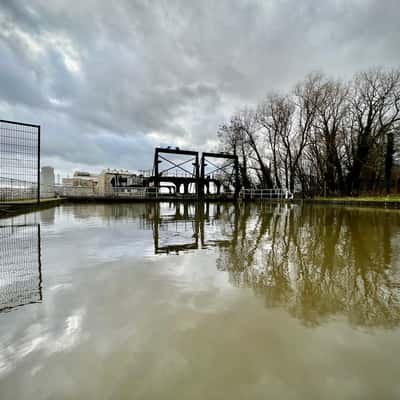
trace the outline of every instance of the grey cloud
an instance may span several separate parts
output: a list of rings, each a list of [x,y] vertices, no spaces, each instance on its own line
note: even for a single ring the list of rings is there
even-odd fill
[[[313,0],[283,1],[211,1],[165,0],[156,2],[123,0],[111,2],[53,0],[38,0],[31,2],[19,0],[3,0],[0,5],[0,113],[3,118],[28,119],[42,124],[45,134],[44,155],[50,159],[96,166],[118,164],[127,168],[146,168],[151,162],[152,145],[180,143],[188,147],[206,148],[213,141],[217,128],[236,108],[259,101],[270,90],[286,90],[310,71],[321,70],[336,76],[347,77],[358,70],[377,65],[396,66],[400,64],[398,19],[400,15],[400,2],[393,0],[332,0],[317,2]]]
[[[0,62],[1,96],[1,100],[6,101],[11,104],[15,105],[22,104],[34,107],[45,107],[48,99],[40,93],[37,88],[37,80],[33,71],[26,71],[17,61],[11,51],[0,43]]]

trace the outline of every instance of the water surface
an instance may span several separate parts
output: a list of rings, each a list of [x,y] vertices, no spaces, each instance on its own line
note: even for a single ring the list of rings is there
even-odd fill
[[[400,211],[321,206],[254,204],[153,204],[69,205],[0,221],[0,399],[9,399],[357,399],[400,399],[400,359],[397,355],[400,341]]]

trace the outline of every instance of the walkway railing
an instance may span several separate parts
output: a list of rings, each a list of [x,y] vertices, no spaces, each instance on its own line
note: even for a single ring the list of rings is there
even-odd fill
[[[94,187],[76,186],[61,186],[56,189],[56,191],[60,196],[68,198],[142,198],[149,197],[152,195],[156,195],[156,189],[152,189],[144,187],[126,188],[115,188],[111,191],[100,192],[99,190]]]
[[[38,199],[38,187],[37,183],[33,182],[24,181],[20,180],[0,177],[0,203],[3,202],[3,203],[19,201],[33,201]],[[40,198],[51,198],[56,197],[55,185],[48,185],[40,184]]]
[[[256,189],[253,188],[249,189],[242,189],[239,194],[240,199],[255,199],[276,200],[289,200],[293,199],[293,194],[286,189]]]
[[[198,196],[194,193],[175,193],[173,194],[162,191],[162,188],[150,187],[119,187],[103,192],[94,187],[74,186],[56,186],[55,191],[56,195],[67,198],[96,198],[113,199],[111,198],[120,199],[139,199],[141,198],[145,199],[154,198],[154,199],[161,198],[194,199]],[[226,199],[235,199],[235,193],[226,191],[219,194],[215,193],[210,193],[205,195],[206,198],[219,199],[217,198]]]
[[[24,181],[17,179],[13,179],[0,177],[0,203],[5,203],[9,202],[22,201],[37,200],[38,197],[37,192],[38,183]],[[46,185],[40,184],[40,199],[56,197],[55,185]]]
[[[5,201],[26,200],[37,199],[37,183],[35,182],[24,181],[24,180],[0,177],[0,202]]]
[[[190,193],[186,194],[180,193],[171,194],[163,192],[159,188],[153,187],[121,187],[103,192],[94,187],[63,186],[65,187],[57,187],[55,191],[57,195],[68,198],[109,198],[133,199],[166,198],[193,199],[197,197],[195,193]],[[288,200],[293,199],[293,194],[289,191],[285,189],[242,189],[239,194],[239,198],[244,199],[282,200]],[[206,193],[204,198],[211,199],[235,199],[235,193],[226,191],[219,194],[215,193]]]

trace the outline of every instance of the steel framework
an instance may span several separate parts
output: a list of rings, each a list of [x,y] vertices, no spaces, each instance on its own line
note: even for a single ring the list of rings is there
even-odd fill
[[[182,150],[178,148],[155,148],[153,174],[150,180],[156,188],[159,188],[161,182],[170,182],[174,184],[179,194],[179,187],[183,184],[185,196],[189,194],[189,184],[195,184],[195,195],[199,197],[210,196],[209,189],[206,195],[204,191],[205,187],[209,188],[210,183],[214,183],[217,187],[218,196],[221,188],[227,180],[234,188],[234,197],[238,196],[240,190],[238,157],[234,154],[203,152],[201,158],[201,163],[199,163],[199,153],[196,151],[186,150]],[[172,159],[167,155],[182,156],[189,156],[184,160],[179,162]],[[217,165],[215,159],[225,160],[225,164]],[[206,166],[212,166],[211,172],[206,170]],[[165,163],[165,168],[160,168],[160,163]],[[193,169],[187,169],[190,162]],[[175,175],[170,172],[175,170]]]
[[[219,176],[224,175],[228,180],[234,187],[234,193],[236,198],[239,193],[240,189],[239,176],[239,169],[238,158],[236,154],[219,153],[203,152],[201,159],[201,177],[203,184],[200,189],[200,193],[204,196],[204,185],[207,185],[209,181],[214,181],[217,185],[218,194],[219,194],[221,182],[220,181]],[[218,165],[211,159],[223,159],[227,161],[227,163],[222,165]],[[212,170],[207,172],[206,167],[211,164]]]
[[[182,150],[178,148],[156,148],[154,158],[153,176],[151,180],[156,188],[159,188],[161,182],[173,182],[177,188],[181,185],[183,185],[185,194],[189,194],[189,185],[194,183],[197,192],[199,184],[199,156],[198,152],[189,150]],[[182,161],[176,161],[167,155],[184,156],[190,157]],[[166,163],[166,167],[162,169],[159,164]],[[192,169],[188,169],[189,162],[192,166]],[[175,174],[172,174],[171,171],[175,171]]]

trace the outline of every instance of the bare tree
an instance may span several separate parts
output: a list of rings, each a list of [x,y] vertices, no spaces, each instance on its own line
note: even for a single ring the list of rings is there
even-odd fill
[[[296,175],[300,170],[300,162],[304,151],[310,142],[310,136],[316,116],[316,111],[317,99],[318,94],[316,88],[321,75],[315,74],[310,74],[303,81],[296,85],[293,94],[293,101],[295,105],[294,128],[286,135],[282,139],[282,144],[287,154],[289,174],[289,189],[293,192],[295,188]]]
[[[269,188],[273,187],[273,183],[270,169],[265,158],[262,153],[262,144],[260,140],[260,126],[257,119],[256,114],[253,110],[247,109],[241,109],[234,117],[236,125],[245,135],[249,145],[254,154],[254,159],[256,162],[256,172],[262,186]]]
[[[293,119],[295,108],[294,104],[288,96],[283,96],[276,94],[271,94],[260,104],[257,110],[257,118],[259,122],[265,129],[267,133],[268,143],[271,149],[275,183],[278,188],[282,187],[280,170],[283,168],[284,179],[286,187],[289,187],[289,167],[290,153],[288,150],[290,143],[290,138],[292,137]]]
[[[251,179],[249,175],[248,168],[249,158],[251,155],[251,148],[249,145],[246,135],[242,129],[235,116],[233,116],[228,124],[221,125],[217,134],[223,151],[224,151],[238,155],[241,185],[241,187],[247,188],[251,186]]]
[[[359,193],[362,188],[363,178],[365,183],[368,179],[368,163],[371,150],[379,141],[386,140],[388,145],[386,149],[388,160],[386,164],[386,175],[391,175],[393,155],[392,142],[390,137],[393,133],[393,129],[397,126],[400,120],[400,70],[386,72],[380,69],[370,71],[357,74],[351,84],[351,111],[353,118],[353,123],[351,128],[355,130],[355,135],[352,135],[352,163],[350,172],[348,176],[348,187],[350,192]],[[368,186],[364,185],[364,189]]]
[[[348,110],[348,88],[341,82],[328,79],[320,75],[315,82],[315,88],[316,92],[314,98],[316,102],[316,112],[314,126],[312,130],[314,154],[318,161],[318,166],[320,169],[320,175],[324,181],[324,194],[331,194],[339,192],[344,192],[344,180],[341,156],[344,152],[340,134],[344,119]]]

